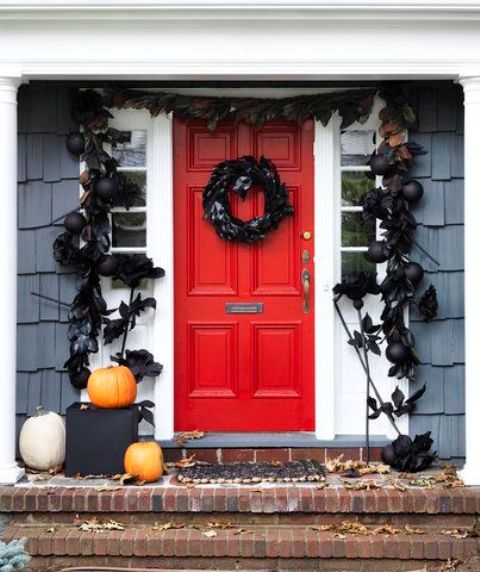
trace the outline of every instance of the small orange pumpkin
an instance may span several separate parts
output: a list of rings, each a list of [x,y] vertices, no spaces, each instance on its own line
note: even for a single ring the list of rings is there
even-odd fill
[[[112,409],[121,409],[129,406],[135,401],[137,394],[137,384],[134,376],[130,369],[121,365],[96,369],[89,377],[87,385],[87,392],[92,403],[99,408]]]
[[[136,477],[139,481],[151,482],[156,481],[162,476],[164,467],[163,460],[163,453],[158,443],[152,441],[148,442],[138,442],[132,444],[128,447],[124,457],[124,464],[126,473]]]

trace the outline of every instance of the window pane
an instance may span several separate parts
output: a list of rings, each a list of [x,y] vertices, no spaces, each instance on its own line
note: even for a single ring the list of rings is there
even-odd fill
[[[342,166],[353,166],[366,165],[368,159],[374,150],[375,146],[374,140],[375,134],[374,130],[365,131],[357,130],[353,130],[351,131],[344,131],[341,135],[341,154],[342,152],[341,162]]]
[[[375,221],[363,221],[362,212],[344,212],[342,215],[342,246],[368,246],[375,238],[376,230],[375,225]]]
[[[147,175],[145,171],[130,171],[123,174],[131,181],[135,183],[140,187],[141,191],[141,195],[135,198],[133,206],[146,206],[146,179]]]
[[[146,247],[146,213],[114,213],[112,216],[112,247]]]
[[[376,269],[374,264],[366,260],[363,252],[342,252],[342,276],[357,271],[366,271],[375,272]]]
[[[113,157],[118,160],[120,167],[133,167],[146,166],[146,143],[147,133],[143,130],[124,131],[123,133],[130,137],[128,142],[117,144],[112,150]]]
[[[374,183],[371,179],[367,178],[365,172],[342,172],[342,206],[359,206],[359,200],[363,194],[375,187]]]

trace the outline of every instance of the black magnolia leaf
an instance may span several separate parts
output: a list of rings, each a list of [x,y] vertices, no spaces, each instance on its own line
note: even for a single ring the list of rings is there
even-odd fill
[[[53,244],[53,254],[56,261],[63,266],[69,266],[76,263],[78,260],[79,249],[74,243],[74,236],[68,232],[64,232],[56,238]]]
[[[154,427],[155,426],[153,413],[149,410],[156,406],[152,401],[144,400],[140,402],[136,404],[138,408],[139,414],[139,422],[144,420],[148,423]]]
[[[113,319],[113,320],[105,317],[103,320],[105,326],[103,330],[104,343],[107,344],[122,336],[125,332],[129,324],[129,320],[124,318]]]
[[[115,356],[111,356],[111,359],[119,364],[127,366],[132,372],[138,383],[145,377],[156,377],[161,374],[163,367],[160,363],[154,361],[153,355],[145,349],[139,350],[126,350],[125,357],[122,357],[120,353],[116,354]]]
[[[380,289],[376,281],[376,277],[374,273],[366,272],[354,272],[347,274],[342,277],[342,281],[334,286],[333,291],[335,295],[335,300],[339,300],[344,295],[354,302],[359,302],[368,294],[376,294],[380,293]]]
[[[430,452],[433,443],[430,430],[424,434],[420,435],[416,435],[414,441],[408,435],[399,435],[392,443],[383,448],[382,453],[382,460],[392,467],[405,472],[416,472],[421,471],[430,466],[436,458],[436,452]]]
[[[392,400],[393,403],[397,411],[398,410],[402,407],[405,397],[404,393],[400,390],[398,386],[397,386],[391,396]]]
[[[367,346],[370,351],[376,355],[380,356],[381,354],[381,350],[378,344],[377,343],[377,336],[368,336]]]
[[[410,396],[406,401],[406,403],[412,404],[414,403],[423,396],[426,391],[426,384],[424,384],[424,385]]]
[[[420,299],[418,303],[418,307],[419,311],[423,318],[425,322],[430,322],[436,318],[438,311],[438,303],[436,290],[434,286],[430,285],[425,291]]]
[[[134,254],[116,254],[119,265],[116,275],[116,277],[122,281],[131,288],[137,288],[143,279],[155,279],[162,278],[165,274],[164,268],[154,267],[152,259],[141,253],[136,253]]]

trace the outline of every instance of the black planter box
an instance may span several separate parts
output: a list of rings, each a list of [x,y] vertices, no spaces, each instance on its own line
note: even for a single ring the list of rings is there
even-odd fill
[[[129,445],[138,440],[138,408],[134,406],[125,409],[109,410],[95,408],[89,404],[88,409],[81,409],[81,403],[76,402],[69,406],[66,413],[66,453],[65,472],[66,476],[87,475],[112,475],[124,472],[124,454]]]

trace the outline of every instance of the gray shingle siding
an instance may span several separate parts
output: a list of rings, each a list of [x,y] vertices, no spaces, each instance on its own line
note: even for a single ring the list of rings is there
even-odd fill
[[[70,117],[70,89],[50,84],[24,86],[19,90],[18,177],[18,233],[19,255],[18,259],[17,396],[17,429],[19,430],[26,416],[34,413],[37,406],[42,405],[52,411],[64,412],[66,406],[78,397],[77,393],[71,386],[63,369],[63,364],[68,356],[65,325],[66,313],[55,304],[30,295],[32,291],[56,298],[62,297],[69,301],[73,296],[73,282],[56,264],[52,256],[51,242],[59,232],[60,227],[42,227],[55,218],[72,208],[78,200],[78,162],[65,150],[65,136],[73,127]]]
[[[61,368],[68,354],[66,339],[66,310],[50,302],[33,297],[29,292],[36,291],[68,302],[74,296],[74,282],[65,270],[57,267],[51,255],[51,243],[59,231],[59,227],[41,227],[70,208],[78,201],[78,162],[65,150],[65,136],[73,127],[69,114],[70,100],[69,89],[52,84],[21,87],[19,95],[18,175],[19,191],[18,331],[17,426],[21,426],[25,416],[33,413],[39,404],[61,413],[78,396]],[[411,434],[432,430],[438,452],[444,458],[464,456],[464,450],[463,217],[463,107],[460,89],[451,84],[415,88],[412,94],[419,116],[418,130],[410,133],[410,138],[424,145],[429,153],[417,159],[413,175],[421,180],[426,190],[424,199],[414,211],[419,222],[418,241],[441,263],[439,268],[415,249],[413,257],[423,264],[427,271],[422,287],[432,282],[437,288],[440,305],[439,317],[431,324],[423,324],[413,310],[411,321],[422,363],[419,382],[427,381],[429,389],[411,420]]]
[[[416,249],[411,257],[420,261],[427,271],[421,287],[432,283],[436,287],[440,306],[437,319],[431,324],[420,322],[414,310],[411,314],[411,326],[416,338],[418,351],[421,361],[419,383],[427,382],[428,391],[418,403],[418,408],[410,420],[410,434],[432,430],[436,449],[442,458],[464,457],[464,413],[465,409],[464,366],[464,249],[463,216],[464,195],[463,190],[463,103],[461,90],[458,86],[446,85],[417,88],[413,93],[419,115],[418,130],[409,134],[410,139],[423,144],[429,153],[417,161],[413,175],[421,181],[425,188],[424,198],[413,211],[420,225],[417,234],[418,242],[441,263],[438,267],[426,258]]]

